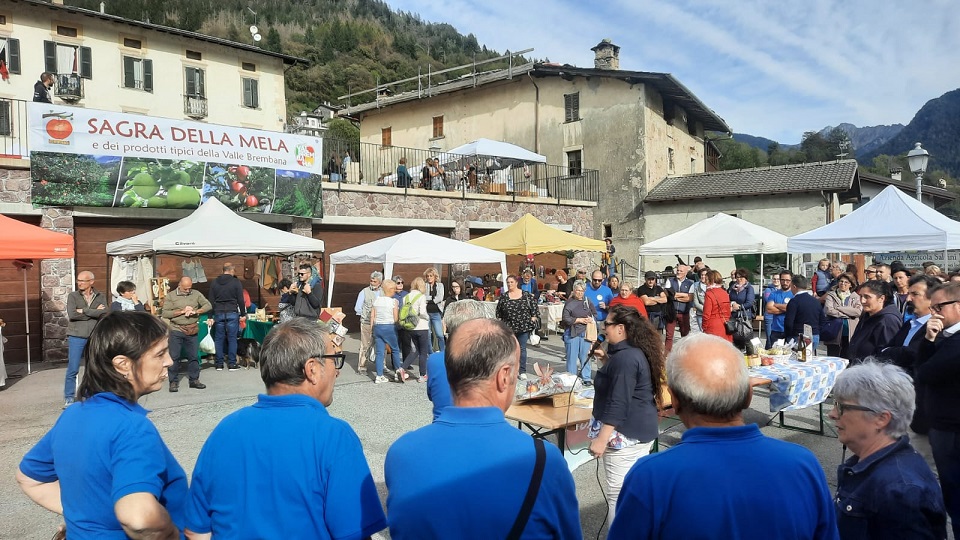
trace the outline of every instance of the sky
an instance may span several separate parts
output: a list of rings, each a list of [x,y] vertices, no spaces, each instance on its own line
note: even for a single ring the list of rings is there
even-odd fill
[[[757,0],[386,0],[391,8],[419,14],[424,21],[449,23],[464,35],[473,33],[481,44],[500,52],[536,49],[527,56],[580,67],[594,67],[592,47],[607,37],[620,47],[620,68],[624,70],[670,73],[729,124],[734,132],[766,137],[787,144],[797,144],[804,132],[848,122],[860,127],[896,123],[907,124],[926,102],[960,86],[960,3],[954,0],[805,0],[792,2]]]

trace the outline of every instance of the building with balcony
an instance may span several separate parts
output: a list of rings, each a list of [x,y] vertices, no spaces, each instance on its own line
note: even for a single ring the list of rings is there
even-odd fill
[[[74,235],[77,255],[75,261],[44,260],[26,271],[28,316],[24,315],[24,274],[11,264],[0,264],[0,317],[6,321],[6,362],[22,362],[29,348],[34,359],[57,360],[65,358],[65,296],[73,287],[73,271],[92,270],[97,278],[95,288],[110,293],[110,262],[105,255],[105,244],[158,228],[188,215],[191,211],[168,208],[124,208],[77,206],[33,206],[29,130],[26,111],[35,84],[44,70],[55,74],[54,104],[279,132],[285,130],[284,69],[303,60],[204,35],[39,0],[0,0],[0,56],[9,78],[0,88],[0,213],[36,225]],[[395,171],[400,148],[354,147],[332,148],[338,157],[351,156],[344,183],[323,182],[322,217],[308,218],[276,214],[244,214],[259,223],[325,240],[328,254],[415,228],[461,240],[493,232],[530,212],[549,224],[582,234],[591,234],[596,201],[565,200],[514,194],[468,193],[464,190],[434,191],[394,187],[378,181],[380,174]],[[352,308],[357,292],[367,284],[372,264],[340,269],[332,305],[346,307],[348,328],[358,329]],[[257,303],[275,306],[278,298],[258,285],[256,258],[203,259],[206,276],[217,276],[226,260],[243,269],[240,278]],[[160,256],[157,261],[161,274],[175,279],[181,271],[180,258]],[[567,266],[564,255],[549,255],[537,261],[548,267]],[[307,116],[306,130],[319,130],[324,109]],[[399,265],[395,272],[411,278],[425,268]],[[499,272],[498,267],[472,266],[471,273]],[[445,278],[465,268],[443,268]],[[417,149],[409,149],[410,160],[421,159]],[[510,260],[511,269],[519,266],[519,257]],[[197,289],[205,293],[208,285],[198,282]]]
[[[92,108],[171,118],[183,118],[244,127],[281,131],[286,121],[284,69],[304,60],[253,46],[168,27],[40,0],[0,0],[0,60],[4,60],[9,77],[8,84],[0,85],[0,98],[31,100],[34,83],[43,71],[54,74],[55,84],[52,90],[54,101]]]
[[[591,237],[612,237],[619,257],[635,262],[645,234],[642,202],[646,194],[666,178],[716,169],[717,149],[707,140],[706,131],[730,132],[727,123],[670,74],[619,70],[619,47],[605,39],[594,47],[595,63],[590,69],[550,63],[527,63],[521,55],[531,51],[524,51],[493,60],[508,64],[504,69],[484,71],[481,63],[387,84],[342,98],[355,102],[365,97],[370,101],[347,107],[342,113],[360,121],[361,141],[385,146],[428,147],[439,153],[481,137],[512,143],[546,156],[547,162],[565,168],[571,176],[583,169],[599,170],[599,199],[594,222],[589,224]]]

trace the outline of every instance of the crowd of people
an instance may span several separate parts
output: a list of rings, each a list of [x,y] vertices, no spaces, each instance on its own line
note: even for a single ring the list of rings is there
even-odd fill
[[[191,538],[234,537],[367,537],[388,527],[392,538],[582,538],[574,479],[558,449],[509,426],[504,417],[526,372],[526,344],[540,322],[535,295],[540,289],[531,272],[509,277],[492,313],[454,280],[448,294],[432,266],[405,287],[403,278],[374,272],[354,306],[361,320],[360,371],[373,361],[376,383],[387,382],[384,363],[389,346],[395,382],[408,381],[415,360],[433,408],[433,423],[399,437],[388,450],[384,470],[388,492],[385,514],[359,438],[350,425],[327,414],[346,355],[317,320],[322,284],[311,264],[298,267],[298,282],[285,285],[293,314],[269,333],[262,345],[260,372],[266,391],[255,404],[226,416],[200,450],[190,482],[137,400],[178,380],[180,358],[195,359],[199,315],[213,312],[217,368],[236,366],[236,351],[227,340],[244,314],[242,291],[229,262],[205,299],[185,276],[167,296],[157,316],[145,312],[132,283],[121,282],[110,308],[89,271],[78,274],[78,290],[68,297],[70,354],[65,391],[68,402],[58,423],[24,456],[16,475],[21,488],[35,503],[64,516],[69,537]],[[823,470],[810,450],[765,436],[742,418],[753,396],[743,358],[723,323],[740,315],[752,319],[756,297],[745,270],[737,269],[726,286],[721,273],[696,260],[661,273],[647,272],[639,287],[598,270],[562,280],[565,367],[595,389],[588,453],[601,461],[611,538],[662,537],[891,538],[946,538],[947,515],[960,520],[960,285],[959,278],[879,264],[866,270],[870,280],[858,285],[855,270],[823,260],[811,280],[784,270],[776,275],[778,286],[761,292],[770,340],[791,337],[808,324],[830,351],[849,358],[851,366],[838,375],[830,417],[850,457],[837,467],[837,494],[831,494]],[[678,447],[650,456],[666,397],[687,429]],[[928,436],[939,479],[912,447],[909,430]],[[189,386],[202,389],[195,360],[189,361]],[[258,460],[223,460],[224,447]],[[87,368],[77,390],[74,356]],[[457,511],[432,512],[434,504]],[[772,505],[780,512],[756,512]]]

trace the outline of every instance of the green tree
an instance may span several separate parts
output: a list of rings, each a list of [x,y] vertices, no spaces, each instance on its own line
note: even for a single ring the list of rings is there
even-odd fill
[[[268,50],[275,52],[282,52],[283,48],[280,35],[276,28],[271,27],[267,32],[263,47]]]
[[[731,170],[760,167],[766,164],[765,156],[760,150],[745,143],[741,143],[731,139],[721,139],[715,142],[721,153],[720,166],[721,170]]]

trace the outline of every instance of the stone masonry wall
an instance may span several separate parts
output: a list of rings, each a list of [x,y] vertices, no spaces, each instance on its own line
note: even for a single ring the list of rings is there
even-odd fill
[[[70,259],[46,259],[41,262],[41,293],[43,336],[42,347],[44,361],[59,361],[67,359],[67,347],[66,332],[67,326],[66,299],[69,292],[73,290],[73,274]],[[65,208],[43,208],[40,227],[51,230],[74,235],[74,226],[73,211]]]

